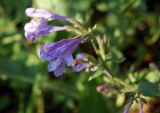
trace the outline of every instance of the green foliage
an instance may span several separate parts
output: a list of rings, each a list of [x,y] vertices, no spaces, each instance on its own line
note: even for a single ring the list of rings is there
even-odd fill
[[[139,91],[145,96],[156,96],[154,97],[158,96],[156,97],[160,96],[160,84],[150,83],[152,82],[143,81],[145,82],[140,83],[139,86]]]
[[[90,81],[96,78],[101,76],[103,73],[103,71],[102,70],[98,70],[98,71],[93,74],[93,75],[89,77],[88,81]]]
[[[92,82],[91,82],[85,87],[84,92],[80,97],[79,108],[79,112],[77,113],[105,113],[106,111],[105,102],[101,95],[97,93],[95,87],[97,86]],[[95,109],[89,109],[91,108],[97,108]]]

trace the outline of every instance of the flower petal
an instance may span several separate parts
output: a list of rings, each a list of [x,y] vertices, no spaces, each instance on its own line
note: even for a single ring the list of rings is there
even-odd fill
[[[50,63],[48,66],[48,71],[51,72],[56,70],[58,66],[59,67],[61,64],[62,66],[62,61],[59,59],[57,59],[51,62]]]
[[[79,64],[73,67],[73,71],[76,72],[78,72],[86,68],[86,65],[82,63],[80,64]]]
[[[132,100],[130,100],[128,104],[125,108],[125,109],[124,113],[129,113],[129,111],[132,105]]]
[[[39,48],[39,51],[41,51],[39,55],[40,58],[44,60],[50,60],[48,61],[53,60],[56,58],[66,58],[69,54],[73,54],[72,53],[77,47],[81,42],[83,40],[78,38],[73,38],[71,39],[64,39],[57,42],[45,44],[44,46]]]
[[[35,18],[37,17],[42,18],[49,20],[66,20],[69,18],[67,17],[58,15],[58,14],[53,13],[50,11],[43,9],[28,8],[27,7],[26,11],[25,11],[27,16]]]
[[[48,61],[52,61],[52,57],[47,51],[46,53],[45,46],[44,45],[40,45],[39,49],[38,50],[38,55],[40,59]]]
[[[71,54],[70,54],[65,57],[65,58],[67,66],[72,66],[73,60],[73,58]]]
[[[37,38],[47,35],[52,32],[57,31],[65,30],[69,28],[65,26],[53,26],[45,24],[47,23],[47,20],[42,18],[38,20],[32,20],[24,26],[25,33],[25,37],[29,40],[35,40],[36,42]]]
[[[54,74],[57,78],[58,77],[66,72],[65,65],[63,64],[61,65],[60,65],[54,70]]]
[[[140,100],[140,108],[139,113],[143,113],[143,102],[141,98]]]

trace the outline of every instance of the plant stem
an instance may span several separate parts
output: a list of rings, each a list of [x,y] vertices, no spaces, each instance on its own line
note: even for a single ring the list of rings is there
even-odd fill
[[[105,62],[105,58],[104,60],[98,50],[98,48],[97,48],[95,43],[92,37],[91,41],[92,47],[93,45],[94,50],[99,57],[100,62],[103,69],[107,71],[107,78],[108,76],[110,80],[115,84],[117,84],[124,87],[129,86],[124,83],[124,82],[117,78],[113,77],[113,76],[111,72],[107,66]]]
[[[70,19],[69,22],[75,25],[81,29],[81,31],[82,29],[84,33],[88,31],[87,30],[85,26],[78,21],[73,19]]]

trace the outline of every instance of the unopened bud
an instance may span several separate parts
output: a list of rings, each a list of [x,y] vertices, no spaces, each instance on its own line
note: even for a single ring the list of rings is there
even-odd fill
[[[111,88],[105,85],[100,85],[96,87],[97,92],[102,92],[106,91],[110,89]]]

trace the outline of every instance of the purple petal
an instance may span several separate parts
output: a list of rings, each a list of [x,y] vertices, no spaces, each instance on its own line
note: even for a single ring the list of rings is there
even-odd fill
[[[140,108],[139,113],[143,113],[143,102],[141,98],[140,100]]]
[[[48,71],[50,72],[55,71],[55,70],[58,66],[62,65],[62,61],[60,59],[56,59],[55,61],[50,62],[50,64],[48,66]]]
[[[129,113],[129,111],[132,105],[132,101],[130,100],[128,104],[125,108],[125,109],[124,113]]]
[[[37,18],[38,17],[39,18],[43,18],[49,20],[67,20],[70,18],[63,16],[61,16],[57,14],[53,13],[50,11],[43,9],[28,8],[26,10],[26,15],[30,17]]]
[[[73,58],[71,54],[70,54],[65,57],[65,58],[67,66],[71,66],[73,62]]]
[[[81,42],[83,39],[84,41],[84,37],[79,37],[81,38],[64,39],[60,41],[52,43],[47,44],[42,47],[39,48],[40,53],[39,56],[41,59],[46,60],[55,60],[53,59],[62,57],[64,58],[70,54],[72,54],[72,53],[78,46]]]
[[[38,37],[36,35],[32,33],[25,32],[25,37],[29,40],[31,40],[36,41]]]
[[[69,29],[65,26],[54,26],[48,25],[46,24],[47,20],[46,20],[42,18],[38,20],[33,20],[25,25],[24,27],[25,33],[25,37],[29,40],[35,40],[36,42],[37,38],[50,34],[49,33],[56,31],[59,31]]]
[[[79,60],[83,60],[85,57],[86,56],[82,53],[80,53],[76,55],[76,59]]]
[[[88,61],[87,54],[83,53],[80,53],[76,55],[76,59],[79,60],[84,61]]]
[[[73,71],[76,72],[78,72],[86,68],[86,65],[82,63],[80,64],[79,64],[73,67]]]
[[[61,65],[60,65],[54,70],[54,74],[57,78],[58,77],[63,74],[66,73],[65,65],[63,64]]]
[[[65,68],[64,59],[57,59],[51,62],[50,63],[48,66],[48,71],[50,72],[54,72],[54,75],[57,77],[61,75],[66,72]]]
[[[38,50],[38,55],[40,58],[40,59],[48,61],[52,61],[52,59],[51,55],[47,52],[46,53],[45,46],[44,45],[40,45],[39,49]]]

